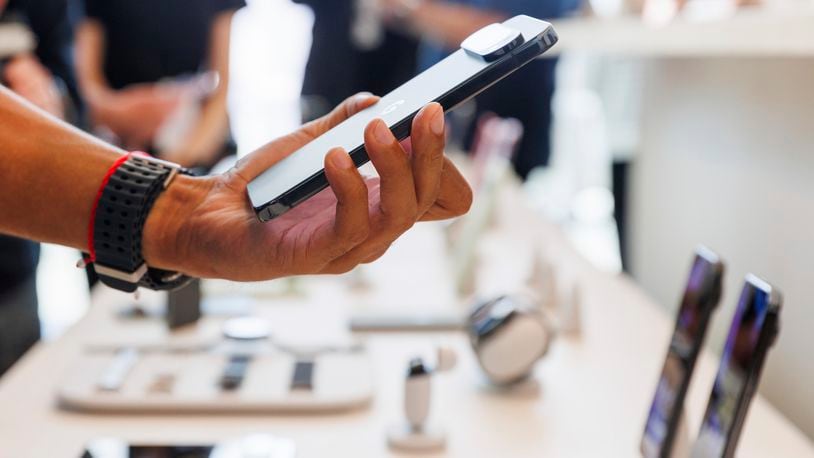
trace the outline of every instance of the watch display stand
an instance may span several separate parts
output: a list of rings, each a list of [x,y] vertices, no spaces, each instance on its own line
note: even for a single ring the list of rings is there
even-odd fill
[[[73,411],[131,413],[262,413],[271,414],[341,412],[366,407],[373,398],[374,388],[372,364],[365,350],[328,351],[312,356],[313,366],[306,389],[297,384],[295,372],[300,358],[288,352],[268,347],[249,351],[245,347],[237,354],[232,347],[209,348],[198,346],[187,348],[161,348],[153,346],[111,350],[88,350],[80,354],[60,381],[56,396],[60,407]],[[243,354],[249,360],[239,384],[228,389],[221,386],[221,380],[230,360]],[[110,383],[111,374],[115,374],[115,383]]]

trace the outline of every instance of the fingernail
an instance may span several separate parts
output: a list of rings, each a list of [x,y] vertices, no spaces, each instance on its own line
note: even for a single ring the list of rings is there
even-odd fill
[[[354,167],[353,162],[349,155],[342,151],[335,151],[331,153],[330,160],[333,164],[336,167],[343,170],[348,170]]]
[[[390,144],[393,140],[392,134],[390,130],[383,121],[379,120],[376,123],[373,134],[378,143],[383,144]]]
[[[435,135],[440,136],[444,134],[445,122],[445,118],[443,110],[439,107],[435,108],[436,112],[433,116],[430,127],[432,131]]]
[[[357,108],[371,97],[372,97],[372,94],[368,92],[363,92],[357,94],[353,97],[352,104],[355,108]]]

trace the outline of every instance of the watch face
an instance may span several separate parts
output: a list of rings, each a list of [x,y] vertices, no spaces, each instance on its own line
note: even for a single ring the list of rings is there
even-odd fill
[[[513,313],[517,306],[512,300],[506,297],[502,297],[478,308],[473,314],[470,320],[472,330],[477,337],[483,337],[494,330],[508,319],[509,316]]]

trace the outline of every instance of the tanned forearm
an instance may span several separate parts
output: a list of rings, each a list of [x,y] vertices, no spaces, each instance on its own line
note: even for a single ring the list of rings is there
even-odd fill
[[[87,250],[89,222],[93,205],[104,177],[112,165],[124,152],[58,120],[33,106],[4,87],[0,85],[0,233]],[[175,268],[178,260],[172,257],[176,234],[174,218],[195,193],[205,184],[201,180],[179,175],[168,190],[160,195],[145,224],[143,239],[143,256],[154,267]]]
[[[43,241],[57,243],[78,248],[86,248],[89,217],[96,193],[108,168],[123,152],[63,123],[39,110],[4,87],[0,87],[0,232]]]

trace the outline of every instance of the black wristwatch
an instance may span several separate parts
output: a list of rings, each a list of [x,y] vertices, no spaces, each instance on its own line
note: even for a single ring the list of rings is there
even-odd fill
[[[94,215],[92,231],[92,245],[95,257],[93,261],[94,270],[103,283],[113,288],[127,292],[133,292],[140,286],[156,290],[172,290],[186,285],[192,278],[180,273],[151,268],[146,265],[142,253],[142,236],[146,219],[160,193],[164,191],[178,174],[190,174],[187,170],[175,164],[132,152],[112,173],[101,189]]]

